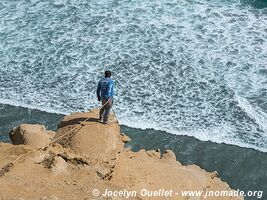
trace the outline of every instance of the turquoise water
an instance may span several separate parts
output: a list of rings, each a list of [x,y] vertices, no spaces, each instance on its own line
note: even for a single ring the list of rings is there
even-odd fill
[[[116,101],[115,110],[122,124],[137,128],[151,128],[179,135],[188,135],[204,141],[222,142],[267,152],[267,89],[266,85],[267,71],[266,67],[267,59],[266,41],[267,37],[267,15],[265,6],[253,6],[256,2],[264,4],[265,1],[256,1],[250,2],[233,0],[227,1],[216,0],[212,1],[202,0],[174,1],[169,0],[155,1],[144,0],[140,1],[121,0],[81,1],[61,0],[39,1],[16,1],[1,0],[0,5],[0,103],[33,108],[54,113],[66,114],[75,111],[82,111],[98,106],[95,96],[95,86],[104,69],[110,69],[113,73],[116,85]]]

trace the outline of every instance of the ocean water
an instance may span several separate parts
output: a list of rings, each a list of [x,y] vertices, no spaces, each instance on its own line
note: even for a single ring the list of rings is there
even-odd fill
[[[8,130],[21,123],[43,123],[50,129],[55,129],[63,115],[76,111],[84,111],[99,106],[95,96],[96,85],[104,70],[111,69],[116,86],[114,110],[122,126],[122,130],[134,139],[129,145],[134,149],[149,148],[173,149],[182,163],[187,164],[195,163],[210,171],[218,170],[222,179],[228,182],[234,189],[253,190],[262,190],[267,193],[266,175],[267,128],[267,0],[160,0],[156,1],[146,0],[100,0],[96,1],[82,0],[0,0],[0,140],[8,141]]]
[[[251,5],[256,8],[260,9],[262,8],[266,8],[267,6],[267,1],[265,0],[241,0],[241,3],[249,5]]]
[[[0,141],[9,142],[11,142],[8,134],[11,129],[19,125],[20,124],[38,124],[45,125],[46,128],[50,130],[55,130],[57,127],[59,123],[63,118],[63,115],[51,113],[49,113],[42,111],[38,111],[40,110],[26,108],[13,106],[2,104],[0,104]]]
[[[102,0],[98,1],[78,0],[51,0],[47,1],[31,0],[1,0],[0,6],[0,102],[4,105],[18,105],[27,108],[35,108],[53,113],[65,114],[75,111],[85,111],[98,105],[95,96],[95,87],[104,70],[108,69],[112,70],[116,86],[116,93],[114,109],[121,123],[130,127],[160,130],[174,134],[192,136],[200,140],[231,144],[267,152],[267,27],[267,12],[265,0],[248,1],[250,0],[161,0],[157,1],[143,0]]]

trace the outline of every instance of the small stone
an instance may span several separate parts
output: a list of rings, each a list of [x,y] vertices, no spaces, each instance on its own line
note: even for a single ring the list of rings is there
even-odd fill
[[[176,156],[172,150],[166,150],[162,157],[163,160],[176,161]]]
[[[39,200],[59,200],[58,197],[57,197],[53,195],[49,197],[45,196],[41,197],[41,199]]]
[[[160,152],[156,152],[155,150],[151,150],[146,152],[148,156],[160,159],[161,155]]]
[[[66,162],[62,157],[58,156],[56,157],[54,157],[51,167],[52,172],[55,172],[53,173],[58,174],[63,173],[67,171],[67,164]]]
[[[51,200],[58,200],[58,197],[57,197],[53,195],[48,199]]]
[[[121,133],[121,138],[124,143],[126,143],[130,141],[132,140],[128,137],[128,136],[123,133]]]
[[[219,175],[217,171],[212,171],[214,172],[209,172],[209,174],[212,180],[213,179],[216,177],[219,177]]]

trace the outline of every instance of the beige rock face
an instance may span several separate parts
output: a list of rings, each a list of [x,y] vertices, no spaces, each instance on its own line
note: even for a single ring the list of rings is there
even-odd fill
[[[116,157],[117,153],[123,150],[124,146],[124,142],[128,141],[126,136],[121,135],[120,131],[120,127],[118,123],[113,119],[113,123],[109,125],[105,125],[97,121],[98,115],[99,110],[92,110],[91,112],[83,113],[75,113],[68,116],[64,117],[63,121],[60,123],[59,128],[55,137],[56,138],[60,136],[73,128],[86,119],[89,118],[87,122],[83,123],[83,127],[82,125],[70,133],[67,137],[63,137],[59,142],[61,144],[65,147],[72,149],[72,150],[92,159],[90,160],[96,159],[97,161],[101,160],[106,161]],[[113,118],[113,116],[110,117]]]
[[[130,149],[125,149],[124,144],[130,139],[125,135],[120,133],[120,128],[118,123],[111,117],[113,121],[110,125],[104,125],[97,121],[98,115],[98,110],[84,113],[75,113],[65,117],[58,127],[55,138],[58,138],[66,133],[64,137],[60,138],[57,143],[51,144],[45,148],[36,151],[21,158],[5,175],[0,177],[1,200],[26,199],[36,200],[45,199],[76,200],[79,199],[89,200],[94,199],[133,199],[137,200],[148,199],[177,199],[202,200],[206,199],[213,200],[232,200],[243,199],[238,197],[184,197],[180,195],[166,196],[143,196],[142,191],[146,190],[152,192],[156,192],[160,190],[179,192],[186,190],[207,191],[205,190],[224,191],[232,191],[227,184],[221,181],[218,177],[217,172],[207,172],[195,165],[183,166],[177,161],[174,153],[170,149],[162,154],[159,150],[155,150],[134,152]],[[16,145],[0,143],[0,167],[12,161],[21,155],[33,150],[37,144],[35,142],[44,135],[44,129],[36,126],[27,126],[23,125],[13,130],[15,132],[12,136],[14,141],[24,141],[17,143],[30,144],[32,145]],[[106,190],[111,191],[136,191],[136,194],[129,197],[116,195],[108,196],[104,196]],[[78,125],[87,118],[89,118],[88,122],[84,122],[82,126],[77,127],[74,131],[68,132]],[[93,195],[96,188],[99,193],[96,197]]]
[[[199,197],[183,197],[181,194],[182,191],[203,191],[209,190],[220,191],[231,190],[227,184],[223,182],[212,173],[208,173],[195,165],[187,166],[183,166],[175,160],[175,155],[170,149],[160,158],[155,151],[146,151],[142,150],[136,153],[129,151],[121,153],[116,162],[110,179],[110,183],[123,188],[128,188],[135,191],[139,191],[140,195],[149,193],[145,191],[154,191],[163,190],[167,192],[172,191],[180,194],[165,197],[165,198],[172,199],[204,199]],[[231,199],[230,197],[214,197],[212,198],[205,198],[208,199]],[[156,197],[145,196],[141,199],[156,199]],[[233,199],[242,199],[238,197]]]
[[[63,158],[59,156],[55,156],[53,160],[51,168],[52,172],[56,173],[54,174],[66,173],[67,171],[67,164]]]
[[[43,147],[49,144],[51,140],[55,134],[53,131],[47,131],[43,125],[33,124],[22,124],[10,131],[9,134],[11,140],[13,144],[17,145],[21,144],[30,145],[37,147]]]

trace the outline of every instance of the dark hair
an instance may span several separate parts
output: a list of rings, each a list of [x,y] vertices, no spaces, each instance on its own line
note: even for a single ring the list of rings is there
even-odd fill
[[[105,77],[111,77],[111,71],[105,71]]]

